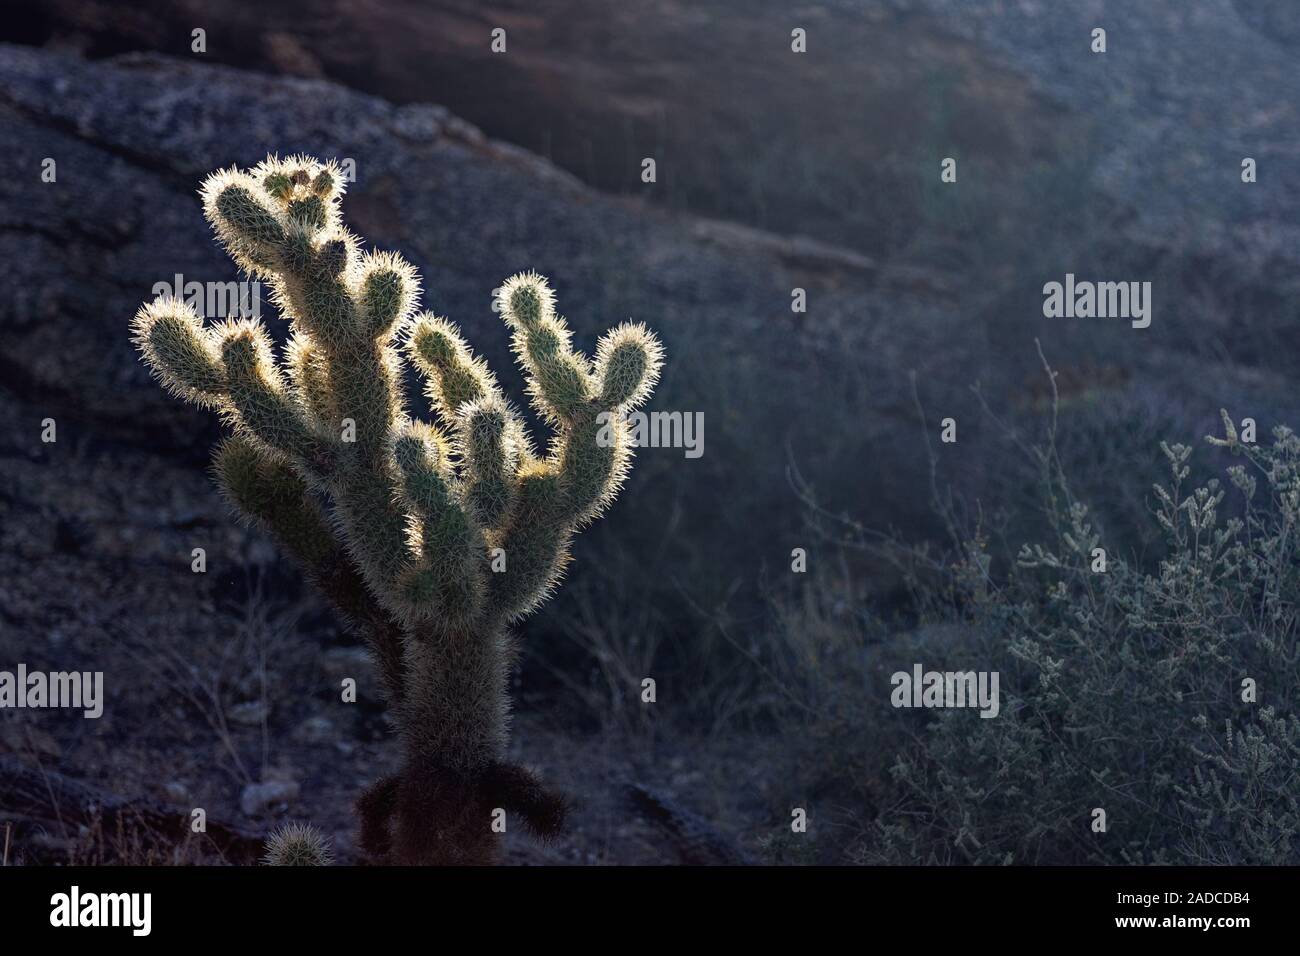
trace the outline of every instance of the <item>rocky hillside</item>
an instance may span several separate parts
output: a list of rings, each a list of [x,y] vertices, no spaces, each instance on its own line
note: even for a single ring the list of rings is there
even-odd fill
[[[1144,508],[1145,471],[1159,439],[1192,441],[1216,427],[1219,406],[1269,424],[1300,421],[1294,336],[1300,184],[1280,166],[1295,130],[1286,7],[1208,2],[1184,17],[1171,5],[1086,5],[1048,21],[1045,3],[981,4],[978,23],[937,0],[889,3],[850,22],[834,5],[806,12],[811,52],[796,60],[765,4],[709,15],[670,1],[600,26],[582,0],[545,19],[522,5],[340,3],[304,18],[277,0],[257,5],[255,32],[233,6],[210,21],[207,56],[187,52],[198,6],[55,1],[10,22],[16,44],[0,45],[0,129],[10,162],[0,199],[0,660],[116,670],[107,718],[70,727],[42,714],[39,739],[7,732],[0,746],[47,757],[69,772],[116,789],[202,800],[234,817],[250,784],[290,778],[313,816],[346,830],[346,795],[390,755],[377,711],[339,717],[324,687],[362,665],[261,539],[234,524],[203,473],[217,427],[152,384],[127,341],[127,321],[158,283],[238,279],[203,223],[195,189],[209,170],[297,151],[353,161],[356,173],[343,210],[371,246],[401,250],[423,274],[425,306],[456,319],[512,391],[521,386],[489,294],[505,276],[530,267],[549,275],[581,343],[626,317],[660,329],[670,361],[654,407],[705,415],[705,455],[648,447],[613,514],[580,540],[564,596],[530,623],[518,742],[525,758],[566,764],[548,777],[577,790],[605,815],[587,821],[606,843],[578,845],[569,858],[653,859],[643,842],[609,850],[619,819],[610,795],[636,774],[735,820],[762,818],[762,764],[750,755],[689,753],[665,739],[642,767],[595,747],[579,755],[546,740],[569,736],[574,668],[596,668],[563,639],[592,610],[658,636],[679,673],[715,674],[711,655],[761,614],[763,589],[809,539],[789,476],[793,464],[828,507],[915,539],[937,537],[924,436],[956,416],[960,441],[941,450],[939,482],[954,484],[965,503],[1013,506],[1025,488],[1002,430],[980,414],[970,386],[1015,426],[1041,413],[1045,391],[1034,339],[1057,369],[1067,411],[1064,446],[1084,490],[1115,506],[1113,522]],[[1041,285],[1068,272],[1154,282],[1153,326],[1043,319]],[[659,711],[686,726],[734,698],[689,687]],[[1234,66],[1232,83],[1195,85],[1196,47]],[[1111,25],[1107,60],[1088,59],[1085,29],[1097,17]],[[850,569],[863,588],[888,594],[898,578],[870,564]],[[486,34],[499,19],[509,30],[510,54],[489,60]],[[649,150],[663,157],[660,182],[642,189],[637,162]],[[937,158],[960,157],[958,184],[938,186]],[[710,761],[744,783],[719,789],[700,776]],[[1239,182],[1241,154],[1260,160],[1259,183]],[[207,549],[209,574],[190,572],[192,548]],[[791,312],[793,291],[806,292],[807,312]],[[52,418],[58,442],[40,440]]]

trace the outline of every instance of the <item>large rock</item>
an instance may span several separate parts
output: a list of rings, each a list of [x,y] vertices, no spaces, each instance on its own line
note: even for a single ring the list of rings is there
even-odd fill
[[[783,233],[798,232],[874,255],[893,253],[929,224],[917,175],[944,155],[970,157],[971,163],[1015,173],[1056,154],[1056,145],[1071,129],[1056,106],[1033,91],[987,49],[955,35],[943,20],[900,4],[815,4],[792,10],[781,0],[612,4],[603,0],[378,0],[307,5],[291,0],[211,6],[180,0],[154,2],[146,15],[126,15],[113,0],[53,0],[30,24],[31,34],[82,47],[92,54],[138,49],[187,56],[195,27],[207,30],[206,60],[285,74],[328,78],[399,103],[435,100],[492,134],[532,150],[603,190],[651,196],[658,202]],[[650,190],[639,181],[643,157],[658,158],[658,183]],[[798,26],[808,33],[808,54],[792,53],[790,32]],[[506,50],[494,53],[492,30],[505,30]]]
[[[50,0],[6,25],[32,42],[57,41],[100,55],[135,49],[189,56],[192,29],[207,30],[206,60],[291,75],[326,77],[399,103],[435,100],[489,132],[547,157],[593,185],[784,233],[802,233],[881,258],[945,229],[961,240],[962,219],[945,215],[925,189],[941,156],[960,157],[966,189],[992,193],[977,211],[983,219],[1032,217],[1044,191],[1081,198],[1099,190],[1162,236],[1172,228],[1225,243],[1258,242],[1273,250],[1296,246],[1300,189],[1239,189],[1235,173],[1243,155],[1260,160],[1262,181],[1280,182],[1297,145],[1300,72],[1293,68],[1300,18],[1290,0],[1101,0],[1071,4],[993,0],[837,0],[792,8],[781,0],[664,0],[650,5],[597,0],[380,0],[303,5],[295,0],[266,0],[253,6],[157,0],[141,12],[124,11],[116,0]],[[659,183],[648,191],[639,181],[640,159],[659,157]],[[1091,53],[1091,30],[1108,30],[1108,52]],[[807,53],[792,53],[790,32],[807,31]],[[493,52],[491,31],[506,31],[506,52]],[[1247,224],[1246,236],[1222,231]]]

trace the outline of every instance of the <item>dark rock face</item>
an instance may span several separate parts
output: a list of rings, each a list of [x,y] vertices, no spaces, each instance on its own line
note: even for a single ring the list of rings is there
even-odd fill
[[[1230,189],[1235,161],[1252,154],[1285,175],[1279,160],[1295,150],[1298,78],[1291,57],[1300,34],[1295,5],[1282,0],[1185,2],[1007,3],[996,0],[840,0],[792,10],[778,0],[725,0],[703,6],[682,1],[611,6],[601,0],[377,0],[304,5],[294,0],[215,6],[188,0],[149,0],[124,12],[114,0],[51,0],[14,15],[7,29],[28,42],[58,41],[98,57],[140,49],[188,57],[191,30],[202,26],[209,36],[204,60],[286,75],[329,79],[398,103],[436,101],[495,136],[547,157],[593,186],[783,233],[801,233],[874,256],[891,255],[937,228],[918,180],[944,156],[959,157],[972,174],[1015,193],[1015,181],[1041,174],[1043,164],[1074,165],[1071,174],[1156,220],[1155,228],[1267,220],[1294,245],[1300,189],[1281,196]],[[639,162],[647,156],[659,157],[660,181],[649,191],[639,183]],[[1093,28],[1104,27],[1112,40],[1107,55],[1088,52]],[[807,32],[807,54],[792,53],[790,32],[797,27]],[[493,52],[492,30],[505,30],[507,51]],[[997,202],[980,215],[998,215]]]
[[[942,20],[899,4],[852,4],[841,10],[814,5],[794,12],[775,0],[696,4],[684,1],[610,6],[600,0],[560,0],[539,4],[515,0],[399,0],[305,5],[294,0],[211,7],[182,2],[152,2],[136,14],[123,16],[110,0],[58,0],[41,16],[34,14],[31,30],[77,44],[94,56],[136,49],[186,55],[192,28],[206,28],[209,60],[254,69],[330,79],[399,103],[437,101],[487,131],[543,155],[601,190],[645,194],[639,178],[642,157],[659,157],[654,201],[783,233],[799,232],[870,254],[896,250],[926,224],[914,170],[945,155],[972,156],[1005,170],[1020,170],[1051,156],[1062,133],[1060,112],[980,47],[947,30]],[[807,30],[809,54],[792,53],[791,29]],[[506,52],[493,52],[492,30],[505,30]]]
[[[1285,0],[1233,0],[1233,7],[1242,21],[1254,28],[1264,38],[1272,42],[1293,47],[1300,44],[1300,9]]]

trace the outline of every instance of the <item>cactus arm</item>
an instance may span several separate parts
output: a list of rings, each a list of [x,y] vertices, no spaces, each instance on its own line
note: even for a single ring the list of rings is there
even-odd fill
[[[315,434],[302,410],[294,401],[285,384],[284,378],[272,359],[271,346],[266,331],[260,324],[250,320],[230,320],[216,330],[221,342],[221,354],[229,390],[228,415],[236,426],[245,429],[271,449],[299,463],[304,472],[313,477],[327,475],[333,470],[337,457],[332,442]]]
[[[286,391],[282,376],[271,358],[270,344],[264,329],[253,320],[229,321],[215,328],[206,328],[191,305],[167,297],[140,308],[133,321],[134,338],[152,372],[173,392],[202,407],[216,408],[236,429],[257,438],[277,453],[294,459],[306,477],[318,482],[333,468],[335,457],[329,442],[314,434]]]
[[[359,295],[362,338],[373,340],[385,335],[402,324],[413,311],[419,290],[419,280],[413,268],[397,255],[379,252],[371,254],[360,265]]]
[[[244,436],[237,434],[223,441],[214,455],[214,472],[219,485],[232,504],[261,523],[304,567],[315,568],[333,559],[343,550],[340,543],[308,487],[293,469]]]
[[[314,431],[324,434],[330,433],[341,419],[334,396],[327,360],[321,348],[304,332],[291,337],[286,350],[286,365],[294,396]]]
[[[455,436],[455,457],[462,463],[462,503],[483,530],[497,531],[503,528],[514,497],[519,463],[529,450],[529,441],[519,414],[505,401],[495,379],[482,360],[474,356],[448,320],[425,313],[413,323],[407,337],[407,354],[425,379],[429,401],[440,419],[449,425]]]
[[[433,408],[444,423],[454,422],[461,406],[482,399],[489,394],[499,391],[494,377],[483,361],[474,356],[453,325],[446,319],[423,312],[411,325],[407,334],[407,353],[412,363],[426,380],[426,391]]]
[[[556,314],[553,307],[554,297],[546,281],[533,272],[511,277],[500,289],[498,301],[500,313],[512,331],[512,346],[528,380],[528,391],[537,412],[544,420],[561,427],[570,424],[584,409],[592,396],[593,385],[589,360],[570,346],[571,333],[564,319]]]
[[[531,272],[513,277],[500,288],[498,303],[503,319],[513,330],[514,350],[527,378],[535,409],[556,428],[547,461],[523,465],[516,477],[515,505],[501,538],[507,557],[507,572],[494,577],[491,599],[496,611],[514,619],[546,600],[568,561],[568,543],[574,531],[599,513],[616,496],[629,468],[633,451],[624,414],[645,401],[656,382],[662,362],[662,347],[642,324],[624,324],[610,331],[599,341],[595,365],[569,346],[571,332],[553,309],[554,296],[544,279]]]
[[[403,692],[402,635],[400,627],[380,607],[366,589],[356,569],[307,484],[289,465],[269,454],[249,438],[237,434],[225,439],[214,454],[214,475],[225,496],[240,511],[269,533],[302,568],[309,578],[365,639],[377,659],[387,698],[395,704],[401,700]]]
[[[448,461],[448,441],[428,425],[413,423],[405,426],[393,441],[393,457],[401,476],[401,493],[415,516],[420,545],[420,562],[403,577],[401,586],[408,589],[412,603],[436,605],[446,627],[461,627],[480,612],[483,584],[480,556],[484,549],[481,532],[469,513],[462,507]]]
[[[643,403],[654,387],[662,362],[662,349],[655,337],[642,325],[626,323],[606,333],[599,342],[595,364],[570,346],[571,333],[563,319],[554,312],[554,296],[545,280],[532,272],[514,276],[501,287],[498,300],[501,314],[512,330],[515,353],[529,381],[529,392],[539,413],[556,427],[557,434],[551,448],[551,458],[559,463],[560,482],[565,491],[565,516],[579,526],[598,514],[616,495],[627,473],[632,452],[623,415]]]
[[[488,601],[492,612],[508,620],[517,620],[549,598],[568,561],[568,545],[573,529],[564,519],[564,496],[556,464],[548,461],[531,461],[521,468],[510,525],[501,536],[501,545],[506,557],[506,571],[490,575]]]
[[[464,494],[467,507],[482,527],[495,531],[504,527],[515,497],[518,467],[522,456],[527,453],[527,439],[521,420],[497,393],[462,406],[457,417],[458,453],[463,462]]]
[[[219,408],[225,401],[228,391],[224,367],[217,343],[192,306],[185,302],[168,297],[162,297],[139,308],[132,322],[133,340],[151,371],[169,391],[201,407]]]
[[[580,527],[594,518],[617,496],[629,471],[634,451],[625,416],[647,400],[657,381],[663,361],[663,350],[656,337],[640,324],[625,323],[605,333],[598,343],[594,374],[596,395],[573,420],[557,452],[561,465],[561,479],[567,491],[569,518]]]
[[[606,332],[598,342],[595,366],[595,377],[599,385],[596,403],[600,409],[632,411],[645,403],[657,383],[663,362],[663,349],[657,338],[641,323],[624,323]]]

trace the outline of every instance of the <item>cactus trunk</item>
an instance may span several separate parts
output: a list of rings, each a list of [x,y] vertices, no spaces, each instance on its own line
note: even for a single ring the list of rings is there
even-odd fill
[[[408,692],[400,706],[399,723],[408,754],[419,762],[428,762],[470,775],[480,774],[487,765],[504,757],[509,712],[507,685],[513,655],[503,629],[459,629],[450,633],[433,631],[407,646],[405,658]]]
[[[405,664],[410,690],[398,710],[406,754],[398,799],[390,825],[398,852],[394,862],[412,864],[487,864],[497,860],[500,836],[492,827],[492,813],[499,810],[487,782],[490,769],[503,761],[507,735],[509,663],[503,631],[462,629],[450,634],[433,631],[407,647]]]

